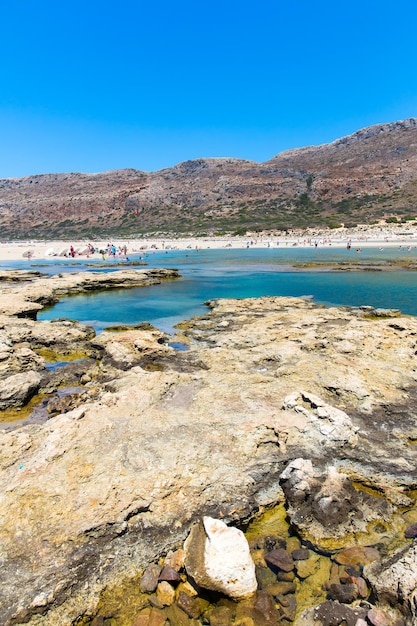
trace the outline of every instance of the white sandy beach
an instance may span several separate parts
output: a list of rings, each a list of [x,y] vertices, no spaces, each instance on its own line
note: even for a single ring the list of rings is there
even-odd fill
[[[353,230],[344,229],[330,230],[293,231],[288,234],[264,235],[255,234],[239,237],[196,237],[172,239],[164,238],[122,239],[118,238],[98,241],[56,240],[0,242],[0,262],[21,260],[28,257],[39,260],[59,256],[68,256],[71,244],[77,252],[75,258],[88,257],[87,245],[92,244],[96,250],[105,250],[110,242],[118,250],[126,247],[128,255],[155,250],[219,249],[226,248],[242,249],[247,248],[272,248],[293,246],[308,247],[346,247],[349,241],[353,250],[368,247],[404,247],[417,249],[417,227],[405,225],[385,225],[372,227],[360,226]]]

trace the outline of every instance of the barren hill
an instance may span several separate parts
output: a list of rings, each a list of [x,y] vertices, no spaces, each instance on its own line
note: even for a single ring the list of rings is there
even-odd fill
[[[109,234],[128,235],[151,233],[244,233],[248,230],[280,230],[298,227],[366,223],[397,216],[399,220],[414,219],[417,214],[417,117],[401,121],[371,126],[329,144],[286,151],[263,163],[230,158],[206,158],[189,161],[152,173],[128,169],[97,174],[48,174],[16,179],[0,179],[0,230],[2,238],[32,238],[77,236],[92,237]]]

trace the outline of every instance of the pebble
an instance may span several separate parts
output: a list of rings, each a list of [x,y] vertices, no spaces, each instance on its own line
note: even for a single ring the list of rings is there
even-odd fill
[[[343,549],[339,553],[334,556],[334,560],[338,563],[344,565],[359,565],[364,566],[376,560],[380,560],[380,553],[374,548],[358,545]]]
[[[294,562],[291,556],[283,549],[277,549],[270,552],[265,556],[265,560],[268,565],[275,567],[284,571],[288,572],[294,569]]]
[[[417,522],[415,522],[412,524],[405,530],[404,535],[407,538],[413,538],[417,537]]]

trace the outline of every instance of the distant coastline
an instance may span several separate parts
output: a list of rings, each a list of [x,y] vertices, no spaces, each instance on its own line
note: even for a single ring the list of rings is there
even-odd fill
[[[16,261],[28,258],[40,260],[58,256],[72,245],[77,252],[75,258],[85,258],[89,255],[85,251],[87,244],[91,243],[97,250],[105,250],[109,243],[114,244],[117,250],[122,249],[126,246],[127,255],[139,254],[155,250],[215,249],[228,248],[242,249],[247,248],[272,248],[293,246],[308,247],[346,247],[350,245],[352,249],[359,250],[363,247],[403,247],[412,248],[417,247],[417,227],[402,224],[398,225],[359,226],[353,229],[340,228],[332,229],[293,230],[286,233],[267,234],[249,233],[244,236],[226,236],[200,237],[194,236],[174,238],[165,237],[129,238],[122,239],[118,237],[93,241],[79,240],[33,240],[4,242],[0,242],[0,261]]]

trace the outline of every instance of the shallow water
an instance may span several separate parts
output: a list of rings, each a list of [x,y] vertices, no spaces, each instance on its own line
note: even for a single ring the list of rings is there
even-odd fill
[[[354,306],[367,305],[385,308],[399,308],[404,314],[417,315],[417,271],[367,271],[333,272],[318,270],[299,270],[292,267],[293,263],[300,263],[393,260],[417,260],[417,249],[408,250],[404,247],[381,249],[363,247],[360,255],[342,248],[322,248],[276,247],[261,249],[226,249],[218,250],[156,251],[142,256],[150,267],[174,267],[180,270],[182,279],[164,282],[160,285],[134,289],[109,291],[65,298],[51,309],[45,310],[38,315],[39,319],[72,318],[91,324],[99,331],[110,324],[121,323],[131,324],[148,321],[166,332],[173,332],[174,325],[180,321],[207,312],[204,301],[223,297],[240,298],[266,296],[312,296],[317,303]],[[19,261],[12,266],[34,269],[50,274],[84,270],[89,271],[117,270],[112,261],[95,260],[95,267],[91,267],[92,259],[77,262],[57,258],[46,261]],[[139,259],[138,255],[130,255],[131,259]]]

